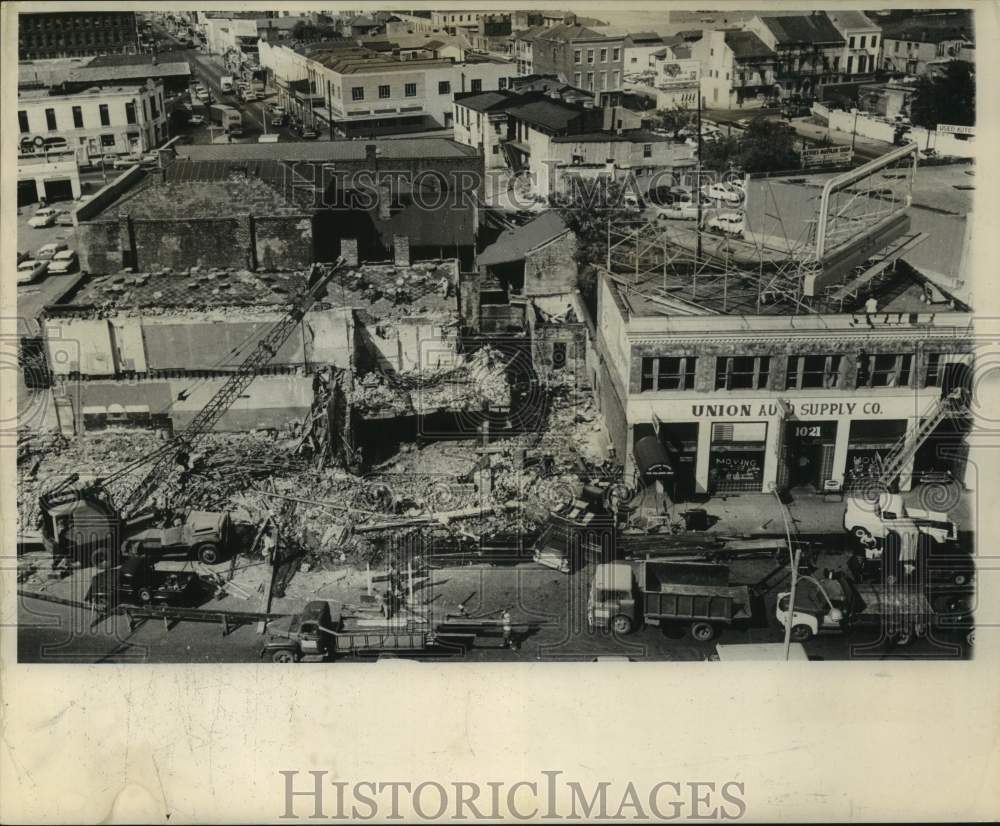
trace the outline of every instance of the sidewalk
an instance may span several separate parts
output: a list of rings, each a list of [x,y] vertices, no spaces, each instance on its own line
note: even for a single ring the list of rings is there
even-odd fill
[[[725,535],[784,535],[785,527],[780,507],[774,494],[755,493],[713,497],[704,502],[675,504],[673,512],[678,519],[685,510],[699,508],[706,510],[712,523],[709,533]],[[844,534],[843,517],[847,500],[827,502],[822,494],[808,494],[795,491],[787,507],[794,522],[794,531],[802,535],[813,534]],[[960,531],[975,531],[977,491],[959,491],[957,487],[935,485],[918,486],[903,495],[904,501],[914,507],[950,512]]]

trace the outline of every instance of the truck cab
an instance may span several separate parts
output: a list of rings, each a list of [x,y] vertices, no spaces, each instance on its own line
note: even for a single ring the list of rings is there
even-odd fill
[[[151,527],[129,534],[122,546],[123,553],[128,556],[142,556],[156,557],[176,555],[197,559],[204,564],[211,565],[220,561],[229,544],[231,529],[231,522],[228,512],[191,511],[183,521],[168,527]]]
[[[848,499],[844,517],[844,529],[850,533],[866,548],[880,548],[890,530],[902,535],[911,527],[941,543],[957,541],[957,527],[947,513],[908,507],[900,494],[881,493],[875,502],[854,498]]]
[[[617,562],[598,565],[591,586],[587,608],[588,626],[610,629],[619,634],[628,634],[641,623],[641,618],[638,614],[637,586],[632,568],[628,563]]]
[[[280,625],[272,626],[272,635],[260,654],[262,658],[266,657],[277,663],[318,662],[324,661],[333,647],[334,633],[341,624],[339,615],[333,616],[328,602],[317,600],[308,603],[301,612],[290,617]]]

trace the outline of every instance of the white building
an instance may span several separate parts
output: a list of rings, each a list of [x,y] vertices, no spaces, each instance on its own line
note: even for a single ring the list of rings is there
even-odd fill
[[[840,63],[846,80],[849,81],[857,75],[871,75],[878,71],[878,61],[881,45],[881,28],[860,11],[834,9],[826,13],[828,17],[846,41]]]
[[[19,207],[45,199],[50,203],[54,201],[79,198],[82,192],[75,151],[65,150],[22,155],[18,157],[17,202]]]
[[[58,148],[75,150],[78,164],[85,165],[104,155],[128,155],[150,151],[168,138],[168,124],[162,84],[150,82],[143,86],[117,87],[98,87],[75,94],[49,96],[46,90],[23,91],[18,97],[19,154],[34,154],[44,146],[49,151]]]

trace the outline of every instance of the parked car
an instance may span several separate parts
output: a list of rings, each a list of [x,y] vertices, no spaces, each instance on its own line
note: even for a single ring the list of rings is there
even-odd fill
[[[740,205],[743,201],[744,197],[743,190],[727,182],[717,182],[709,185],[703,188],[703,192],[711,199],[731,205]]]
[[[116,169],[120,169],[127,168],[139,164],[141,160],[141,156],[137,154],[129,154],[129,155],[116,157],[112,165]]]
[[[28,221],[28,225],[33,228],[43,228],[51,226],[55,223],[60,211],[52,207],[43,207],[37,211]]]
[[[49,266],[49,262],[32,259],[28,259],[20,262],[17,267],[17,281],[18,285],[29,284],[34,282],[47,272]]]
[[[105,168],[114,168],[119,156],[115,154],[108,153],[101,156],[94,163],[95,166],[101,166]]]
[[[70,273],[76,270],[78,266],[78,257],[76,251],[65,249],[56,254],[52,259],[47,270],[51,274],[65,274]]]
[[[306,140],[314,140],[318,138],[319,134],[317,130],[311,127],[303,127],[300,132],[300,137]]]
[[[67,242],[57,241],[45,244],[36,251],[35,256],[35,260],[50,260],[59,252],[68,249]]]
[[[730,235],[741,235],[744,230],[744,220],[742,214],[735,212],[727,212],[715,215],[708,218],[706,225],[709,229],[714,229]]]
[[[204,125],[205,121],[204,116],[200,115],[192,115],[189,119],[189,124],[196,126]]]

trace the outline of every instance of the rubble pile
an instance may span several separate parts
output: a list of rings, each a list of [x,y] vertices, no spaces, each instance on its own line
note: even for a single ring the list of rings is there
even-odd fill
[[[440,368],[426,368],[399,375],[370,372],[356,381],[351,401],[361,411],[395,416],[432,413],[439,410],[472,411],[510,408],[511,394],[504,361],[500,352],[488,347],[482,347],[457,367]]]

